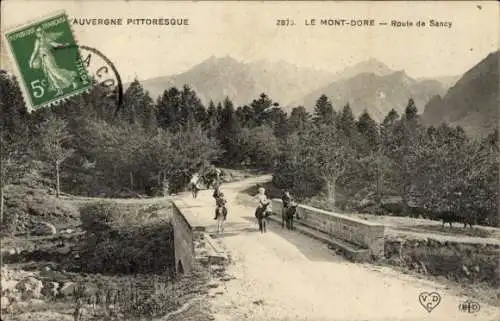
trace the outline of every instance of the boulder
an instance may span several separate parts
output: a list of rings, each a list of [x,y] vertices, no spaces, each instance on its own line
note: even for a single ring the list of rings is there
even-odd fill
[[[60,288],[59,293],[59,294],[65,296],[63,297],[72,296],[77,287],[77,284],[73,282],[67,282]]]
[[[16,287],[18,283],[18,281],[14,280],[4,280],[3,277],[1,282],[2,286],[2,292],[14,292],[16,291]]]
[[[11,303],[10,298],[4,295],[2,295],[0,301],[0,306],[2,309],[6,309],[10,304]]]
[[[40,222],[35,226],[31,232],[31,234],[36,235],[42,236],[47,235],[55,235],[57,232],[57,230],[54,225],[51,224],[46,222]]]
[[[42,295],[43,283],[39,280],[34,277],[30,276],[30,277],[25,278],[18,282],[16,286],[16,289],[21,293],[21,297],[25,300],[30,299],[39,299]]]
[[[56,282],[45,282],[41,292],[45,297],[52,298],[57,296],[58,292],[59,284]]]

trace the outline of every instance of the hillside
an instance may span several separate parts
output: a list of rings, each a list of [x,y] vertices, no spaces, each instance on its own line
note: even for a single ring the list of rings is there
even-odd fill
[[[435,97],[428,103],[422,116],[423,121],[429,125],[437,125],[443,122],[462,126],[467,133],[472,136],[477,137],[486,135],[494,128],[498,126],[499,86],[499,51],[498,51],[488,55],[488,56],[464,74],[457,82],[443,97]]]
[[[211,100],[216,102],[221,101],[227,96],[237,105],[247,104],[264,92],[268,94],[272,99],[284,105],[305,95],[311,91],[320,87],[327,83],[332,78],[332,73],[304,68],[299,68],[295,65],[280,61],[276,62],[262,61],[251,63],[240,62],[228,56],[220,58],[213,56],[183,73],[173,76],[162,77],[141,81],[145,89],[147,89],[154,98],[170,87],[175,86],[179,88],[187,84],[196,91],[202,102],[206,104]]]
[[[456,75],[454,76],[440,76],[432,78],[416,78],[417,81],[423,81],[432,80],[437,81],[442,84],[442,85],[446,91],[456,84],[456,82],[460,79],[461,75]]]
[[[382,62],[374,58],[370,58],[369,60],[363,61],[352,66],[349,66],[342,70],[336,73],[334,77],[331,80],[331,82],[351,78],[360,74],[365,73],[370,73],[381,76],[387,76],[395,71]]]
[[[433,97],[438,94],[442,94],[445,90],[440,82],[433,80],[416,81],[410,77],[403,71],[398,71],[385,75],[378,75],[374,73],[362,73],[353,77],[336,81],[307,95],[299,104],[304,105],[308,111],[313,111],[317,98],[324,94],[328,96],[331,100],[335,109],[340,110],[348,101],[356,117],[362,113],[364,109],[368,110],[374,119],[381,121],[392,108],[400,112],[404,110],[409,98],[413,98],[418,108],[422,110],[426,103]]]

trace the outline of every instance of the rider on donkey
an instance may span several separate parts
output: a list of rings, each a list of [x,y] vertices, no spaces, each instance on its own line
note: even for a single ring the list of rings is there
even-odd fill
[[[285,222],[287,222],[287,213],[290,206],[290,204],[292,201],[292,197],[289,191],[285,191],[282,196],[283,207],[282,212],[282,228],[286,227],[285,226]]]
[[[296,214],[297,204],[293,196],[288,191],[284,191],[286,192],[282,195],[283,206],[282,213],[282,226],[284,229],[285,225],[287,229],[291,230],[295,229],[293,227],[293,222],[295,214]]]
[[[265,219],[270,215],[271,211],[271,202],[267,197],[265,193],[265,189],[261,186],[258,190],[258,194],[254,196],[254,199],[257,199],[259,202],[258,206],[255,212],[255,215],[258,221],[259,226],[259,230],[263,233],[266,232],[266,227],[263,221]]]
[[[217,231],[219,233],[224,231],[224,229],[223,224],[227,217],[227,211],[226,204],[227,202],[225,198],[223,193],[219,191],[219,193],[216,198],[216,203],[215,218],[218,222],[218,226]]]

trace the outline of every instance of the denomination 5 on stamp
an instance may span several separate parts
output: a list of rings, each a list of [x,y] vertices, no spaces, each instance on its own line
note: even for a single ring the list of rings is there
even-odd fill
[[[26,104],[29,111],[60,102],[60,101],[88,90],[93,85],[83,62],[76,41],[65,13],[61,12],[15,28],[4,33],[6,43],[19,75]],[[65,46],[68,50],[54,50]]]

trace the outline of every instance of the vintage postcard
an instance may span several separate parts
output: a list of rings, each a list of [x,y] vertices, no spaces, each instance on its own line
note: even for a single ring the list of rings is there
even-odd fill
[[[1,320],[6,321],[230,321],[319,321],[500,320],[499,77],[500,5],[494,1],[377,1],[48,1],[2,0],[1,5],[0,115],[0,210]]]

